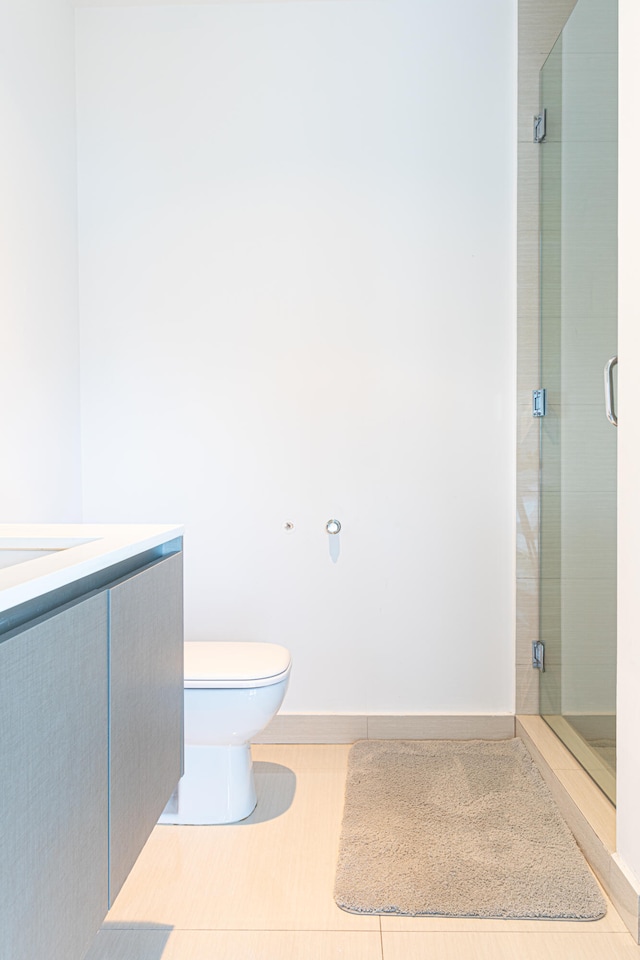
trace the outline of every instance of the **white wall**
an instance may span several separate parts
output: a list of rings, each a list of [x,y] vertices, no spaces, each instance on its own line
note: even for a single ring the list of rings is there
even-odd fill
[[[640,313],[640,290],[638,286],[638,262],[640,247],[640,191],[638,180],[640,165],[640,137],[636,117],[640,93],[640,65],[637,60],[640,37],[640,10],[635,0],[619,0],[619,55],[620,59],[619,132],[619,415],[618,442],[619,493],[618,506],[618,614],[617,767],[617,850],[624,862],[640,880],[640,765],[638,761],[638,734],[640,730],[640,628],[640,332],[638,320]]]
[[[74,13],[69,0],[5,0],[0,6],[0,128],[3,134],[0,155],[0,321],[2,369],[0,376],[0,445],[3,465],[0,474],[0,514],[4,522],[73,521],[80,520],[79,393],[74,56]]]
[[[514,554],[515,14],[510,0],[302,2],[81,9],[77,13],[84,520],[186,522],[186,629],[189,639],[252,639],[283,642],[294,652],[294,670],[284,712],[505,713],[514,706]],[[339,540],[329,540],[323,525],[333,515],[344,524]]]

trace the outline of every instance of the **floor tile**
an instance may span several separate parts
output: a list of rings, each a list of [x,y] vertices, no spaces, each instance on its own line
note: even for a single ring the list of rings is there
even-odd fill
[[[238,824],[223,826],[156,826],[107,918],[110,924],[138,923],[166,925],[180,929],[235,930],[380,930],[378,917],[356,916],[340,911],[332,898],[344,793],[348,745],[297,746],[261,745],[254,749],[258,806],[250,818]]]
[[[639,960],[640,950],[627,933],[594,933],[589,936],[564,931],[555,933],[550,932],[532,933],[382,933],[384,960],[515,960],[611,960]]]
[[[270,960],[430,960],[600,960],[640,960],[640,952],[612,906],[604,919],[591,923],[356,916],[339,910],[332,899],[349,745],[257,745],[253,748],[259,804],[253,815],[242,823],[221,827],[156,827],[85,960]]]
[[[382,960],[381,942],[379,932],[344,932],[234,931],[192,931],[118,930],[103,928],[98,935],[92,949],[84,960],[215,960],[300,960]]]

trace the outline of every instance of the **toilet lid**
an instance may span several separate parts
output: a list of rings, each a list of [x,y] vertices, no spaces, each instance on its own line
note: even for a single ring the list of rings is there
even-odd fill
[[[264,686],[279,682],[288,675],[291,664],[290,652],[284,647],[276,644],[253,642],[184,642],[184,668],[185,688],[206,687],[247,687]]]

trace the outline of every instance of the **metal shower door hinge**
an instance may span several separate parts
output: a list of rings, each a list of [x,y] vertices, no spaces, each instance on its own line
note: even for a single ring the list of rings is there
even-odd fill
[[[544,644],[540,641],[532,642],[532,665],[534,669],[538,669],[542,672],[544,672]]]
[[[534,418],[546,416],[546,391],[543,387],[543,389],[534,390],[532,393],[532,414]]]
[[[546,136],[546,110],[544,107],[540,114],[534,117],[533,125],[534,139],[533,137],[535,143],[539,143],[543,142]]]

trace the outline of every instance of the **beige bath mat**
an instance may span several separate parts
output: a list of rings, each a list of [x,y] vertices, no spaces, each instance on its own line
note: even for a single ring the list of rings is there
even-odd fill
[[[593,920],[605,915],[606,906],[597,884],[521,739],[498,741],[359,741],[351,748],[335,892],[339,907],[354,913],[492,918]]]

